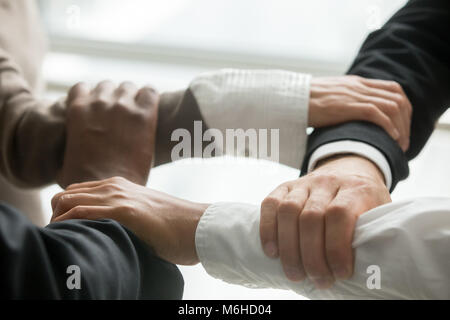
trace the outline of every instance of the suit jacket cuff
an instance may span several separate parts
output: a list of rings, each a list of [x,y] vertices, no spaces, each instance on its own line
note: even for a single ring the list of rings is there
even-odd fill
[[[346,140],[342,141],[332,142],[324,145],[315,150],[311,156],[308,167],[308,173],[314,170],[318,162],[324,159],[341,154],[353,154],[358,155],[372,161],[379,169],[383,174],[386,186],[389,190],[392,185],[392,173],[388,162],[385,156],[377,149],[363,142]]]
[[[391,193],[394,190],[398,182],[406,178],[409,174],[409,170],[407,158],[396,142],[381,128],[373,124],[366,122],[352,122],[341,125],[322,129],[317,129],[310,135],[308,143],[307,150],[302,167],[302,175],[307,173],[311,157],[317,149],[326,144],[339,141],[356,141],[365,143],[373,147],[383,154],[389,164],[390,169],[392,176],[392,182],[390,188]]]

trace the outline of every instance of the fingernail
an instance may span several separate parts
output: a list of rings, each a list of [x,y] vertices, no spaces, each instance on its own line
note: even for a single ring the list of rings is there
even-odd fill
[[[264,245],[264,250],[265,252],[269,257],[276,258],[278,254],[278,250],[276,244],[273,242],[269,242]]]
[[[295,268],[288,268],[290,267],[286,268],[285,269],[286,276],[290,279],[289,280],[297,282],[303,280],[303,275],[300,271],[299,269]]]

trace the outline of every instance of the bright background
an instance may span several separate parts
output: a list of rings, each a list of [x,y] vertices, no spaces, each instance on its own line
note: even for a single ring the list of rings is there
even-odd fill
[[[406,0],[276,0],[167,0],[163,1],[147,0],[39,0],[42,15],[50,36],[50,50],[43,70],[48,84],[47,97],[60,97],[74,82],[83,81],[93,84],[104,79],[118,81],[131,80],[141,85],[152,84],[162,91],[185,88],[196,74],[225,67],[250,68],[278,68],[295,71],[308,72],[316,76],[344,74],[368,32],[379,28]],[[279,184],[298,177],[299,171],[272,163],[237,159],[204,161],[183,161],[152,170],[149,186],[174,195],[201,202],[239,201],[257,204]],[[397,188],[393,196],[395,200],[424,195],[450,195],[450,186],[447,182],[450,155],[448,147],[450,136],[448,121],[443,119],[427,147],[410,166],[412,173],[409,179]],[[294,293],[278,290],[253,290],[227,284],[208,276],[201,266],[181,269],[185,278],[185,299],[302,299]],[[51,186],[42,192],[45,209],[50,214],[50,198],[60,189],[56,186]]]

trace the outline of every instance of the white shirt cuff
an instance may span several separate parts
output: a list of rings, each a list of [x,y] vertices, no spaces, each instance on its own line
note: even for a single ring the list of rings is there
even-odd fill
[[[362,142],[347,140],[339,141],[326,144],[320,147],[311,155],[308,166],[308,172],[311,172],[316,166],[319,161],[335,155],[350,153],[364,157],[376,164],[383,174],[387,188],[390,189],[392,184],[392,175],[389,163],[384,155],[379,150],[374,147]]]
[[[203,215],[196,230],[195,241],[197,254],[205,270],[213,277],[231,283],[251,288],[267,288],[290,289],[289,282],[285,276],[279,259],[271,259],[265,256],[262,247],[259,234],[260,206],[238,203],[215,203],[208,208]]]

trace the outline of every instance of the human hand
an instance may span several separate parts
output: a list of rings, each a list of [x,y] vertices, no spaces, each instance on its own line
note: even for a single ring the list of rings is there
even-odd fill
[[[367,121],[376,124],[384,129],[392,138],[398,142],[404,152],[409,148],[410,128],[412,112],[412,108],[408,98],[399,84],[393,81],[378,80],[368,79],[357,76],[348,75],[337,77],[313,78],[311,84],[311,92],[309,110],[309,125],[316,128],[334,125],[350,121]]]
[[[383,177],[376,165],[364,158],[357,156],[350,155],[334,157],[321,164],[316,170],[304,177],[281,185],[262,202],[261,209],[260,234],[262,244],[265,254],[272,258],[280,258],[285,273],[291,281],[301,281],[308,277],[314,282],[317,288],[322,289],[328,288],[333,285],[335,279],[347,279],[353,274],[353,255],[352,244],[353,234],[358,217],[367,211],[391,201],[389,192],[384,184]]]
[[[71,185],[65,191],[55,195],[52,201],[53,214],[52,222],[75,219],[86,219],[90,220],[105,219],[114,219],[132,231],[152,248],[158,256],[174,264],[193,265],[199,262],[195,246],[195,232],[200,219],[208,205],[194,203],[171,196],[133,183],[123,178],[116,177],[105,180]]]
[[[98,84],[96,88],[91,91],[86,84],[80,83],[71,88],[67,98],[66,125],[67,130],[65,151],[63,164],[57,180],[63,188],[72,183],[103,179],[115,176],[122,176],[132,181],[143,185],[146,183],[151,165],[155,141],[159,96],[153,89],[146,87],[138,90],[134,84],[127,82],[123,83],[118,87],[111,82],[105,81]]]

